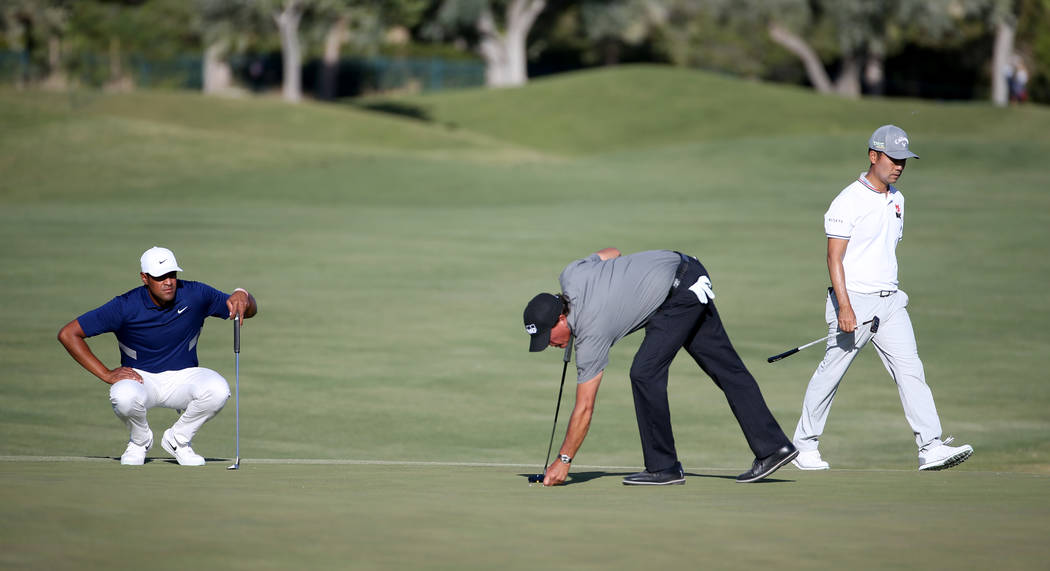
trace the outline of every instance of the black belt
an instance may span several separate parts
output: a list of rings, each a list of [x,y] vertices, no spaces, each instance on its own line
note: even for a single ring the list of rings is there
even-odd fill
[[[695,261],[695,258],[691,257],[676,251],[675,253],[680,256],[680,262],[677,268],[668,296],[669,297],[675,293],[681,284],[690,264]]]

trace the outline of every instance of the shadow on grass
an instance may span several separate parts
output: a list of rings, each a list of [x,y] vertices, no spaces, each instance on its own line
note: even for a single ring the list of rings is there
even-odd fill
[[[569,478],[563,485],[569,485],[580,484],[601,478],[607,477],[622,478],[631,474],[634,472],[617,472],[595,471],[589,471],[585,472],[573,472],[569,474]],[[736,476],[731,475],[709,474],[704,474],[685,472],[686,477],[723,479],[736,481]],[[752,484],[760,484],[783,483],[794,482],[794,480],[788,479],[781,479],[768,477],[757,482],[752,482]],[[526,479],[536,473],[523,473],[518,475]]]
[[[686,473],[686,475],[692,477],[726,479],[736,481],[737,477],[730,475],[700,474],[690,473]],[[752,484],[788,483],[796,481],[792,479],[782,479],[770,477],[754,482],[749,482],[747,483]]]
[[[366,110],[395,115],[427,122],[432,122],[433,120],[426,109],[420,106],[388,101],[375,101],[364,103],[351,103],[356,107]]]
[[[170,457],[146,457],[144,460],[144,464],[157,463],[177,464],[177,459]],[[111,460],[117,463],[122,459],[118,456],[88,456],[84,457],[94,460]],[[227,458],[205,457],[205,461],[208,463],[219,462],[232,462],[234,459]]]

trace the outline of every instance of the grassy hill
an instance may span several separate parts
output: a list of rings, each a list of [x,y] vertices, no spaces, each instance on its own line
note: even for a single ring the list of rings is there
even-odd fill
[[[0,182],[0,195],[14,200],[77,199],[96,200],[100,195],[156,189],[176,181],[322,165],[346,157],[373,158],[409,156],[503,162],[511,158],[530,157],[531,153],[479,135],[434,128],[387,115],[309,104],[289,106],[274,100],[205,98],[191,93],[149,92],[113,95],[94,93],[67,94],[0,91],[0,120],[6,127],[0,135],[0,167],[5,175]],[[190,184],[183,191],[192,194],[196,185]]]
[[[855,100],[819,95],[808,89],[746,81],[702,72],[655,66],[637,65],[553,76],[533,81],[521,89],[453,91],[416,96],[364,99],[363,106],[391,108],[441,124],[488,135],[541,150],[577,155],[689,143],[755,138],[814,136],[861,135],[861,151],[872,124],[897,123],[923,134],[924,139],[947,137],[963,138],[977,144],[985,140],[1034,142],[1045,141],[1044,127],[1050,120],[1050,110],[1034,106],[1018,109],[1000,109],[981,104],[946,104],[916,100]]]
[[[190,93],[76,94],[0,91],[0,477],[6,525],[0,526],[0,567],[113,568],[113,552],[149,558],[161,568],[196,564],[231,568],[306,567],[534,567],[547,557],[593,567],[653,564],[635,547],[639,540],[665,547],[659,563],[677,565],[710,559],[717,567],[808,567],[817,558],[829,568],[1034,567],[1046,561],[1047,476],[1050,472],[1050,391],[1043,361],[1050,342],[1044,284],[1050,281],[1050,198],[1043,189],[1050,138],[1048,110],[901,100],[842,100],[793,89],[668,68],[631,66],[547,78],[513,90],[473,90],[363,101],[354,106],[209,98]],[[921,160],[910,161],[899,186],[908,198],[908,224],[898,253],[919,345],[945,430],[978,450],[966,465],[937,475],[915,473],[915,448],[892,381],[872,351],[857,358],[840,392],[821,448],[835,469],[815,476],[786,468],[770,486],[739,486],[727,479],[753,460],[719,392],[686,357],[672,366],[671,400],[677,443],[690,481],[671,495],[625,493],[617,477],[641,463],[627,373],[639,334],[614,347],[591,432],[574,465],[575,484],[556,490],[528,489],[519,474],[536,469],[545,451],[561,367],[560,352],[527,354],[520,312],[532,294],[557,289],[557,275],[567,262],[609,245],[629,252],[670,247],[698,255],[711,272],[725,325],[782,426],[791,433],[819,348],[769,366],[764,358],[821,335],[826,274],[821,216],[833,196],[865,167],[864,143],[873,128],[889,121],[907,128]],[[199,472],[178,471],[158,448],[139,472],[115,465],[128,435],[108,406],[105,387],[73,362],[54,338],[61,325],[138,284],[138,256],[153,244],[174,249],[186,279],[253,291],[261,313],[245,325],[241,357],[242,472],[223,470],[233,451],[233,402],[198,434],[193,446],[211,461]],[[229,322],[208,320],[198,344],[201,363],[235,379]],[[115,367],[118,354],[112,335],[90,340],[103,362]],[[176,417],[160,409],[149,416],[158,434]],[[572,402],[570,382],[557,438]]]

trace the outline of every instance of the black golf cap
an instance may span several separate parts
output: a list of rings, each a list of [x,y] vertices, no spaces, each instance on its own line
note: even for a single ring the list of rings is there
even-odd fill
[[[548,293],[539,293],[527,305],[524,311],[524,323],[526,331],[531,336],[529,348],[530,353],[542,351],[549,346],[551,329],[556,325],[562,312],[563,304],[559,296]]]

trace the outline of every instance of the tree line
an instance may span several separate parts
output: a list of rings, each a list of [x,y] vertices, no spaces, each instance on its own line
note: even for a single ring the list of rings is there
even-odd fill
[[[3,0],[0,4],[1,48],[42,72],[15,76],[16,83],[61,87],[76,77],[77,54],[97,54],[106,59],[108,85],[131,87],[135,79],[122,63],[132,54],[159,59],[199,54],[203,91],[213,94],[238,89],[231,62],[248,54],[280,54],[280,87],[283,98],[294,103],[303,97],[303,64],[315,61],[320,71],[315,96],[335,97],[341,57],[385,54],[478,59],[484,63],[484,83],[493,88],[519,86],[535,75],[626,62],[656,62],[714,70],[743,77],[808,85],[819,92],[841,96],[892,95],[966,99],[987,98],[999,105],[1022,100],[1050,101],[1050,0],[319,0]]]

